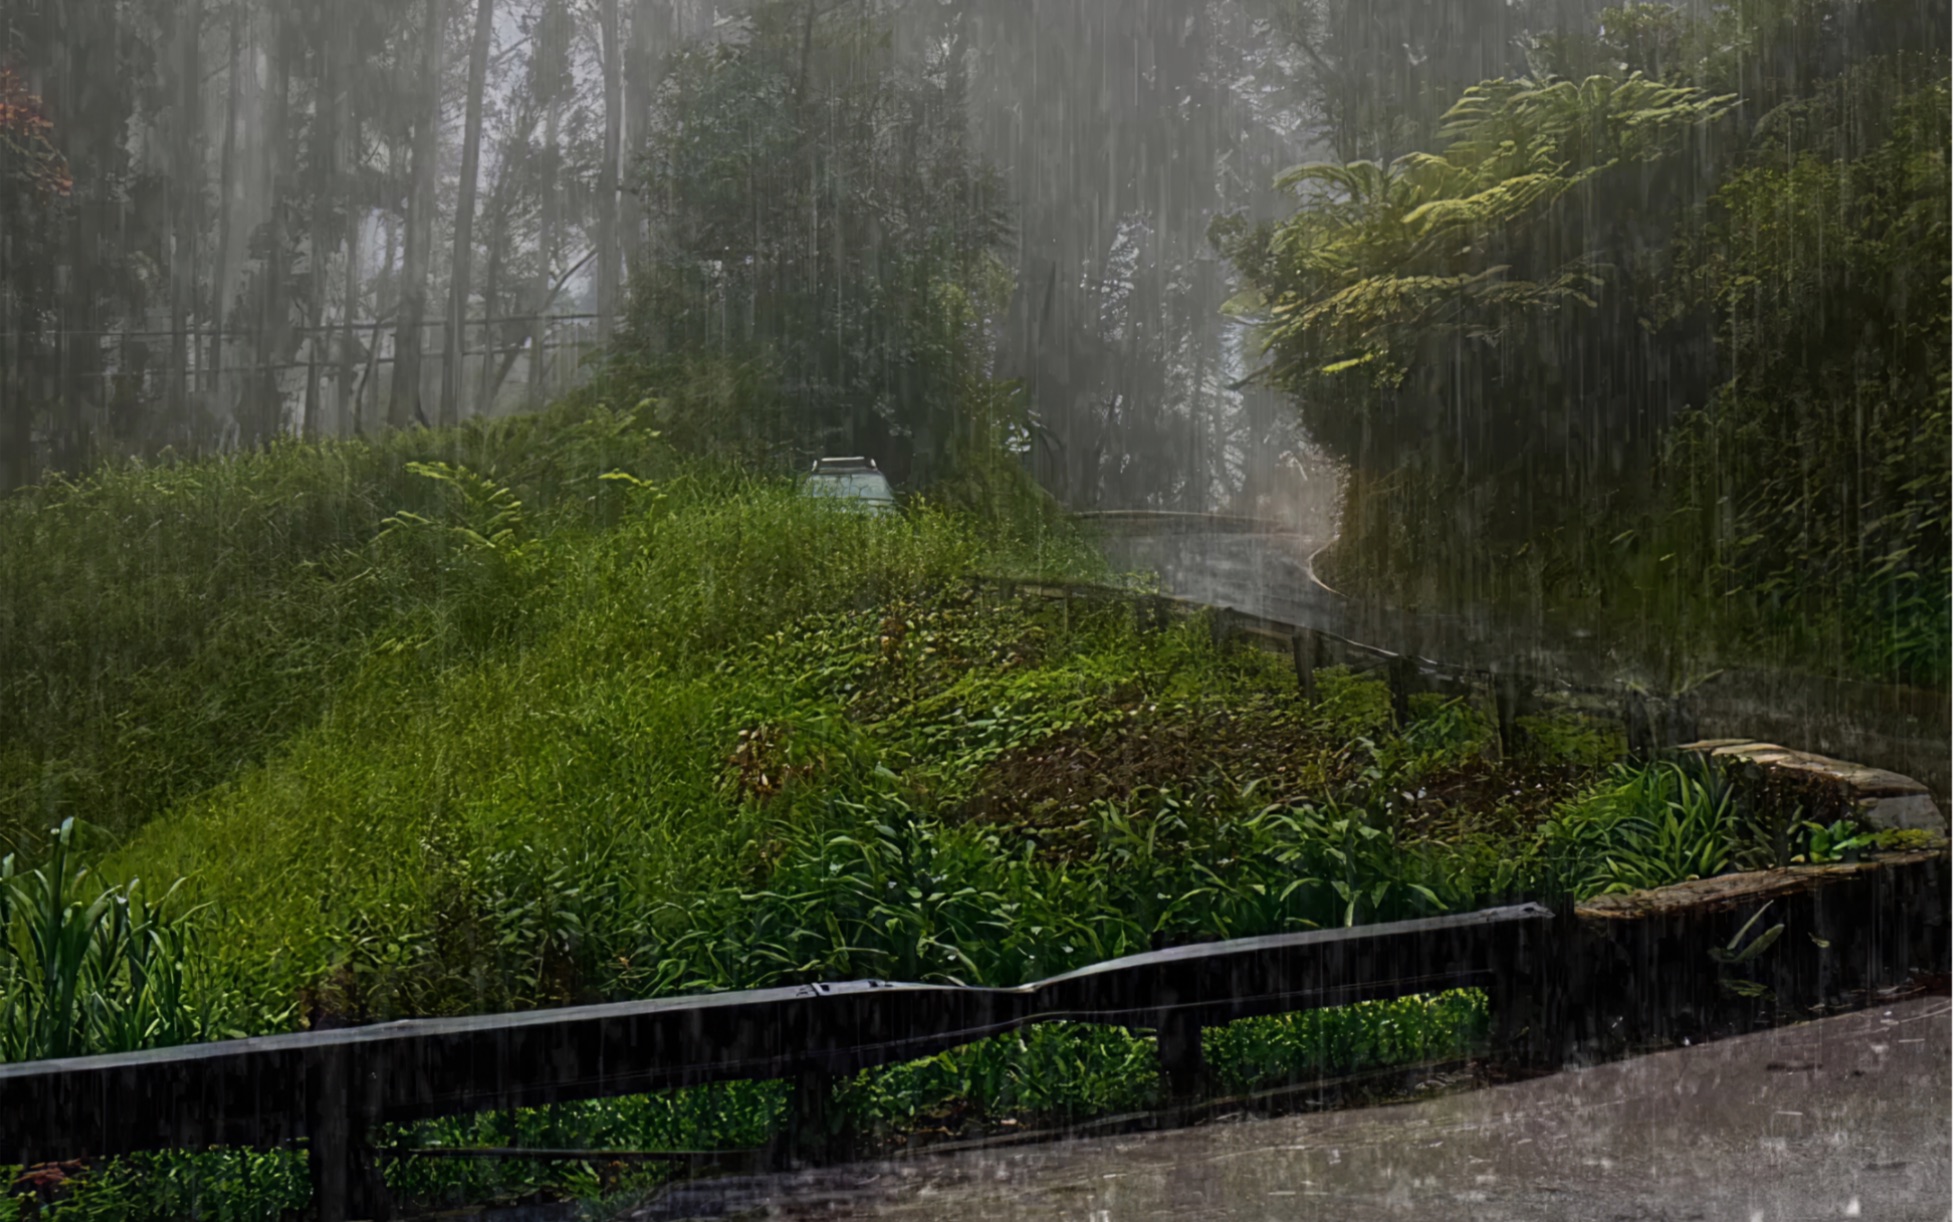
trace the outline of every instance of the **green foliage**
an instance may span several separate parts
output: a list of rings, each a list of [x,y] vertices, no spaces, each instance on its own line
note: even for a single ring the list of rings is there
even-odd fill
[[[1314,705],[1296,702],[1285,658],[1219,646],[1201,621],[1153,631],[1125,605],[983,599],[963,585],[970,570],[1088,576],[1091,559],[1070,536],[1009,531],[926,503],[899,517],[869,518],[661,453],[638,418],[586,408],[552,436],[511,432],[507,452],[470,434],[380,463],[336,446],[286,452],[254,477],[319,487],[301,463],[345,463],[380,474],[339,484],[346,502],[372,506],[335,560],[302,571],[321,600],[372,599],[358,632],[314,642],[312,714],[297,725],[259,724],[250,754],[120,839],[99,871],[108,880],[183,878],[183,900],[203,904],[198,943],[124,886],[104,903],[66,883],[40,926],[97,928],[94,967],[41,973],[58,1010],[62,980],[96,980],[88,1048],[251,1030],[860,977],[1010,985],[1156,946],[1468,909],[1541,889],[1561,875],[1613,885],[1626,875],[1573,867],[1653,837],[1669,859],[1695,849],[1611,816],[1535,847],[1531,827],[1439,841],[1408,825],[1398,800],[1424,776],[1492,764],[1489,725],[1464,704],[1419,697],[1399,728],[1379,681],[1325,669]],[[1149,1046],[1124,1034],[1053,1029],[858,1080],[846,1089],[857,1123],[875,1131],[949,1118],[1080,1116],[1142,1104],[1159,1089]],[[1475,1037],[1471,1010],[1406,1002],[1359,1017],[1311,1016],[1215,1034],[1214,1063],[1243,1087],[1429,1055]],[[778,1091],[729,1089],[518,1115],[522,1140],[747,1145],[777,1123]],[[292,1164],[216,1151],[93,1167],[71,1207],[167,1216],[187,1200],[288,1200]],[[389,1172],[419,1200],[623,1191],[656,1179],[605,1169],[413,1164]],[[1202,748],[1066,806],[1076,746],[1109,739]],[[1055,794],[1059,829],[984,818],[976,805],[1006,768]],[[197,503],[192,467],[118,489],[130,505]],[[485,1141],[502,1117],[417,1127],[403,1141]],[[295,655],[275,638],[240,638],[239,674]],[[19,894],[35,901],[73,864],[62,839]],[[69,529],[70,502],[51,497],[45,523],[25,501],[7,507],[33,528]],[[225,498],[267,511],[273,498],[246,479],[223,485]],[[1208,741],[1237,736],[1274,749],[1215,754]]]
[[[1708,5],[1635,1],[1602,8],[1591,31],[1560,30],[1536,40],[1531,55],[1537,67],[1573,77],[1604,70],[1638,70],[1654,78],[1741,95],[1752,116],[1764,116],[1783,103],[1821,92],[1853,56],[1874,59],[1900,52],[1945,54],[1949,30],[1945,14],[1897,0],[1728,0]]]
[[[1946,836],[1924,829],[1882,829],[1872,834],[1875,848],[1886,851],[1913,851],[1943,846],[1946,842]]]
[[[1812,822],[1805,823],[1804,828],[1809,834],[1808,847],[1802,859],[1811,865],[1858,860],[1862,851],[1878,844],[1878,836],[1860,828],[1856,821],[1846,819],[1823,825]]]
[[[1646,889],[1737,870],[1855,860],[1867,849],[1884,846],[1880,837],[1847,818],[1826,826],[1803,818],[1803,811],[1757,804],[1737,791],[1720,769],[1661,760],[1645,766],[1614,765],[1607,780],[1565,806],[1539,830],[1540,886],[1545,891],[1581,897]]]
[[[850,975],[1013,983],[1159,943],[1391,918],[1471,905],[1493,864],[1431,844],[1405,843],[1364,795],[1262,796],[1279,777],[1196,775],[1079,809],[1076,856],[1053,860],[1003,830],[958,819],[958,806],[1002,756],[1138,716],[1201,719],[1202,709],[1251,708],[1280,677],[1215,653],[1199,626],[1144,634],[1124,610],[985,608],[940,594],[985,553],[956,518],[925,510],[907,519],[862,520],[767,487],[712,493],[683,475],[664,481],[666,501],[607,530],[567,529],[533,535],[536,594],[450,580],[438,588],[456,602],[528,604],[522,637],[457,653],[379,632],[318,723],[284,742],[266,763],[191,801],[115,855],[115,876],[188,876],[194,897],[217,904],[212,952],[251,1012],[273,1013],[300,1000],[315,1013],[378,1018]],[[1374,733],[1372,792],[1484,742],[1483,726],[1454,708],[1434,708],[1396,740],[1379,684],[1325,671],[1309,725]],[[504,516],[507,498],[480,485],[476,513]],[[451,539],[454,525],[411,530]],[[434,605],[415,618],[461,615]]]
[[[176,1151],[137,1154],[88,1164],[69,1174],[43,1202],[26,1193],[12,1198],[0,1197],[0,1222],[29,1219],[69,1222],[125,1222],[130,1219],[208,1218],[221,1222],[278,1222],[305,1208],[311,1196],[304,1151],[284,1149],[266,1151],[214,1149],[194,1152]],[[20,1169],[0,1167],[0,1175],[11,1177]]]
[[[666,447],[629,416],[594,407],[467,426],[444,434],[398,434],[376,443],[293,445],[204,462],[106,468],[76,482],[58,481],[20,491],[0,504],[0,722],[0,841],[34,853],[38,832],[77,814],[121,837],[165,808],[226,779],[322,715],[336,685],[350,681],[379,639],[417,642],[431,658],[481,647],[475,624],[430,611],[505,604],[459,596],[456,579],[487,580],[495,571],[441,528],[382,536],[386,520],[414,514],[443,524],[474,525],[452,483],[414,474],[409,463],[447,463],[519,498],[529,529],[591,528],[614,520],[629,497],[597,477],[620,470],[653,477],[672,462]]]
[[[1622,762],[1626,754],[1626,735],[1620,724],[1583,716],[1536,717],[1525,716],[1516,719],[1516,725],[1524,737],[1523,749],[1547,762],[1582,768],[1598,768]]]
[[[642,195],[652,215],[652,247],[634,278],[629,327],[619,342],[614,377],[682,393],[659,396],[658,412],[676,441],[689,450],[802,461],[807,453],[868,453],[913,485],[926,488],[957,473],[977,479],[996,455],[985,375],[986,325],[1000,314],[1011,280],[997,256],[1006,235],[1000,179],[965,147],[960,97],[936,71],[898,59],[882,21],[859,10],[818,12],[804,4],[770,0],[753,8],[744,38],[689,48],[675,55],[649,126]]]
[[[1646,655],[1690,648],[1699,656],[1793,662],[1812,669],[1927,686],[1945,684],[1953,649],[1948,480],[1947,274],[1947,84],[1909,57],[1863,64],[1812,99],[1779,108],[1764,125],[1771,137],[1712,197],[1707,223],[1680,245],[1686,270],[1663,288],[1665,312],[1709,317],[1731,379],[1669,431],[1654,476],[1662,498],[1634,512],[1624,509],[1538,539],[1517,567],[1564,611],[1590,618]]]
[[[1480,1048],[1490,1028],[1488,999],[1482,992],[1461,990],[1236,1022],[1204,1033],[1204,1054],[1219,1081],[1229,1090],[1250,1091],[1362,1072],[1382,1067],[1462,1057]]]
[[[1632,891],[1715,875],[1732,867],[1738,839],[1735,797],[1717,772],[1699,775],[1677,763],[1660,762],[1642,769],[1616,765],[1610,784],[1571,804],[1541,831],[1541,847],[1549,876],[1575,897]]]
[[[1949,625],[1949,533],[1947,296],[1949,95],[1944,78],[1901,94],[1883,120],[1887,136],[1850,161],[1812,152],[1762,162],[1733,176],[1715,196],[1715,218],[1702,239],[1693,293],[1724,322],[1717,339],[1733,376],[1716,399],[1677,430],[1668,466],[1677,504],[1651,546],[1681,554],[1672,578],[1746,608],[1762,633],[1838,658],[1856,673],[1944,684],[1953,635]],[[1893,91],[1889,76],[1903,65],[1884,65],[1839,83],[1841,99]]]
[[[1235,307],[1261,324],[1274,381],[1294,393],[1309,433],[1350,463],[1341,541],[1326,559],[1341,589],[1411,607],[1498,607],[1501,614],[1584,621],[1651,666],[1772,662],[1914,685],[1944,685],[1953,648],[1948,481],[1946,20],[1921,9],[1830,0],[1745,0],[1699,8],[1637,3],[1606,9],[1592,33],[1559,33],[1536,44],[1533,79],[1488,81],[1465,91],[1423,153],[1293,170],[1283,181],[1303,193],[1297,213],[1273,227],[1223,223],[1215,233],[1250,285]]]
[[[1388,689],[1382,683],[1355,675],[1344,667],[1329,667],[1317,672],[1318,702],[1310,711],[1311,717],[1337,737],[1354,738],[1376,737],[1387,730],[1392,720]]]
[[[1749,918],[1724,947],[1709,948],[1708,956],[1717,966],[1718,985],[1727,995],[1748,999],[1763,999],[1772,997],[1773,991],[1768,984],[1737,972],[1760,959],[1779,940],[1787,926],[1780,922],[1750,936],[1774,901],[1766,901]],[[1829,944],[1812,936],[1821,948]]]
[[[1163,1098],[1154,1040],[1119,1029],[1067,1023],[1045,1023],[1018,1032],[983,1040],[919,1061],[863,1072],[841,1086],[837,1100],[857,1132],[909,1132],[929,1124],[961,1126],[963,1119],[974,1119],[989,1125],[1073,1121],[1099,1115],[1139,1111],[1155,1105]]]
[[[1393,919],[1474,905],[1473,877],[1434,846],[1401,845],[1362,811],[1282,806],[1219,816],[1200,813],[1185,793],[1160,792],[1124,810],[1105,803],[1085,813],[1091,852],[1079,860],[1054,862],[1010,851],[997,832],[921,819],[888,798],[855,814],[863,826],[823,834],[775,829],[764,853],[772,861],[763,890],[727,889],[662,915],[627,957],[642,975],[626,983],[630,991],[764,986],[808,979],[877,978],[1009,986],[1164,944]]]
[[[651,1095],[585,1101],[440,1119],[390,1127],[378,1138],[382,1147],[514,1147],[597,1150],[739,1150],[760,1147],[779,1130],[790,1092],[788,1082],[738,1081],[693,1087]],[[601,1160],[568,1164],[521,1161],[483,1162],[407,1158],[388,1160],[383,1166],[391,1191],[430,1209],[533,1199],[538,1192],[594,1201],[649,1189],[669,1178],[668,1167],[609,1165]]]
[[[1263,344],[1275,355],[1274,375],[1311,408],[1326,395],[1356,411],[1366,392],[1337,393],[1349,383],[1388,390],[1400,387],[1417,357],[1443,348],[1492,346],[1523,317],[1591,304],[1605,270],[1559,234],[1573,221],[1563,203],[1590,199],[1592,186],[1611,169],[1655,161],[1680,151],[1686,135],[1725,114],[1732,100],[1634,75],[1619,79],[1596,75],[1578,83],[1565,80],[1494,80],[1469,88],[1445,117],[1441,152],[1408,154],[1390,163],[1312,164],[1289,170],[1277,183],[1300,194],[1303,207],[1278,227],[1250,232],[1234,224],[1217,231],[1254,288],[1238,308],[1264,318]],[[1306,416],[1312,427],[1340,438],[1350,429]]]
[[[42,867],[20,874],[11,855],[0,861],[0,1060],[29,1060],[132,1050],[197,1041],[218,1030],[208,1011],[209,997],[197,998],[185,916],[168,914],[169,894],[158,901],[147,900],[135,879],[124,885],[102,885],[73,860],[76,827],[71,819],[57,831],[52,857]]]
[[[1374,755],[1378,773],[1399,778],[1405,784],[1415,783],[1420,777],[1496,753],[1497,730],[1490,720],[1464,700],[1423,693],[1411,697],[1412,720],[1395,737],[1375,746]]]
[[[840,1087],[839,1103],[857,1132],[909,1132],[929,1125],[953,1131],[972,1121],[986,1128],[1068,1122],[1159,1106],[1164,1097],[1154,1039],[1120,1030],[1067,1023],[1052,1023],[981,1041],[922,1060],[862,1073]],[[1203,1056],[1220,1090],[1239,1093],[1338,1078],[1378,1068],[1463,1056],[1480,1048],[1489,1028],[1487,998],[1477,991],[1453,991],[1235,1022],[1203,1032]]]
[[[1339,159],[1386,158],[1423,144],[1464,85],[1508,73],[1519,65],[1513,35],[1518,27],[1550,23],[1544,7],[1529,0],[1461,0],[1436,7],[1413,0],[1372,0],[1364,4],[1324,3],[1319,0],[1253,0],[1246,10],[1267,23],[1277,45],[1284,41],[1301,52],[1306,69],[1287,84],[1303,98]]]
[[[1270,381],[1293,394],[1308,434],[1350,466],[1341,536],[1332,558],[1339,587],[1405,604],[1469,602],[1501,587],[1514,551],[1639,487],[1655,452],[1645,424],[1674,410],[1649,396],[1682,370],[1623,377],[1610,358],[1617,334],[1647,321],[1628,288],[1670,233],[1676,209],[1694,192],[1693,170],[1733,99],[1632,74],[1599,73],[1582,79],[1491,80],[1469,88],[1447,114],[1433,151],[1408,153],[1392,161],[1302,166],[1280,180],[1301,195],[1297,211],[1279,224],[1251,229],[1237,219],[1218,223],[1214,235],[1249,285],[1233,307],[1259,326]]]

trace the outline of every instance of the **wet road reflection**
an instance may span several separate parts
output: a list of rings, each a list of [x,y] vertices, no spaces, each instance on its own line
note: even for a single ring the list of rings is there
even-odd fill
[[[1055,1222],[1138,1222],[1142,1220],[1433,1219],[1592,1222],[1648,1219],[1756,1222],[1851,1218],[1941,1222],[1949,1217],[1950,1007],[1944,998],[1927,998],[1775,1031],[1519,1083],[1391,1107],[1216,1123],[1193,1129],[900,1159],[804,1175],[693,1185],[636,1218],[738,1217],[784,1219],[1037,1219]]]
[[[1297,535],[1212,534],[1150,535],[1110,535],[1101,542],[1107,559],[1117,570],[1158,574],[1163,592],[1272,619],[1334,631],[1343,631],[1344,601],[1314,580],[1310,559],[1328,541]]]

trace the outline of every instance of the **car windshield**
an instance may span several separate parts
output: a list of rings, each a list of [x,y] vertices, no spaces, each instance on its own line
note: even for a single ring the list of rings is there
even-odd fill
[[[885,477],[878,471],[840,473],[815,473],[808,478],[803,488],[805,495],[893,503],[892,491]]]

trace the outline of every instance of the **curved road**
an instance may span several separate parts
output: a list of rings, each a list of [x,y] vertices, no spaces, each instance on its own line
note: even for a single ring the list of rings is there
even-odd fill
[[[1120,532],[1103,535],[1102,546],[1110,562],[1120,570],[1157,573],[1163,592],[1287,623],[1299,624],[1339,633],[1346,629],[1346,603],[1315,578],[1310,560],[1329,540],[1302,535],[1265,533],[1150,534]]]

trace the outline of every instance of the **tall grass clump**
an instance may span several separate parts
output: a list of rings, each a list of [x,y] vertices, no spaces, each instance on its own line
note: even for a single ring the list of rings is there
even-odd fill
[[[208,994],[199,997],[187,915],[171,911],[172,893],[152,901],[133,878],[125,885],[102,884],[74,859],[76,825],[69,820],[55,833],[53,856],[39,868],[20,872],[12,855],[0,861],[0,1060],[14,1061],[115,1052],[194,1042],[217,1031]]]
[[[1744,839],[1735,794],[1723,774],[1667,760],[1644,766],[1615,765],[1607,782],[1564,808],[1556,819],[1542,828],[1540,842],[1548,877],[1567,892],[1582,897],[1652,888],[1723,873],[1733,867]]]
[[[213,955],[271,1012],[294,1003],[365,1017],[558,1003],[594,995],[652,925],[741,876],[745,848],[780,804],[755,801],[725,774],[740,731],[768,721],[791,723],[791,751],[815,751],[831,799],[865,793],[880,750],[831,692],[796,699],[791,645],[824,617],[853,617],[872,643],[889,607],[924,605],[958,589],[972,568],[1085,571],[1084,551],[1062,537],[983,530],[965,516],[924,505],[882,520],[807,501],[786,484],[678,463],[659,480],[620,469],[590,471],[587,493],[599,508],[554,509],[459,463],[417,459],[403,469],[424,498],[380,517],[343,578],[380,608],[311,675],[319,685],[304,724],[259,743],[263,756],[175,803],[170,817],[143,825],[109,864],[116,876],[189,877],[189,893],[214,904]],[[834,824],[846,808],[824,799],[795,816]],[[820,664],[854,667],[857,641]]]

